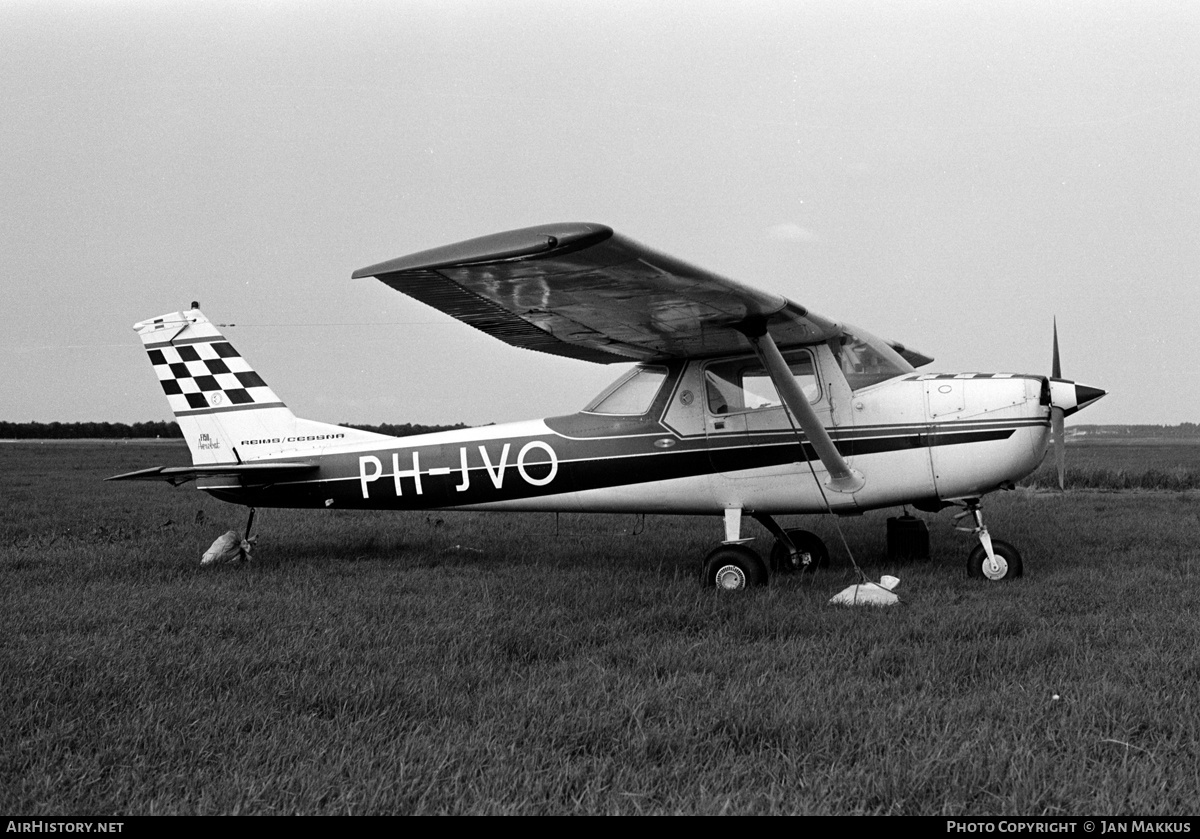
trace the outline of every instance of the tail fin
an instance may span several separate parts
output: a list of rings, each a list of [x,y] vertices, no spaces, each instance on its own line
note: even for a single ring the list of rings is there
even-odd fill
[[[218,330],[193,304],[193,308],[140,322],[133,327],[142,340],[161,385],[191,451],[194,464],[239,463],[354,441],[371,434],[297,418]]]

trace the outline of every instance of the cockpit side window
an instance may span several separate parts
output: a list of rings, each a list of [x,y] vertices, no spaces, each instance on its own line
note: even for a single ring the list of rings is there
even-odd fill
[[[779,406],[782,402],[767,372],[756,358],[742,358],[709,363],[705,369],[706,392],[709,411],[714,414],[738,413]],[[788,351],[784,357],[803,392],[811,404],[821,399],[821,391],[812,356],[808,351]]]
[[[648,366],[635,368],[611,385],[583,409],[585,412],[611,415],[640,416],[646,414],[652,406],[668,375],[667,367]]]

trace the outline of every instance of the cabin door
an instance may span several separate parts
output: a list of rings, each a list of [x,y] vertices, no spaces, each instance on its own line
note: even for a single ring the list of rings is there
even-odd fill
[[[762,470],[787,466],[807,474],[809,469],[805,459],[811,459],[813,468],[821,475],[825,470],[810,448],[801,446],[804,435],[793,423],[763,366],[755,355],[715,360],[703,364],[705,429],[714,470],[732,479],[760,478]],[[815,354],[807,349],[785,351],[784,357],[819,419],[828,426],[831,422],[830,401],[822,384]]]

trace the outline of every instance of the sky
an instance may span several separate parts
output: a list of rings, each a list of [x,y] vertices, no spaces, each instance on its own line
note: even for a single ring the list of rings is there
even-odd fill
[[[558,221],[601,222],[645,244],[934,356],[930,370],[1050,373],[1053,319],[1057,317],[1064,376],[1110,391],[1072,423],[1200,422],[1200,5],[1193,2],[853,2],[550,2],[543,0],[400,2],[83,2],[9,0],[0,4],[0,284],[0,420],[137,422],[171,417],[132,325],[197,301],[296,414],[325,422],[479,424],[571,413],[626,369],[562,359],[505,345],[352,271],[400,255],[498,231]]]

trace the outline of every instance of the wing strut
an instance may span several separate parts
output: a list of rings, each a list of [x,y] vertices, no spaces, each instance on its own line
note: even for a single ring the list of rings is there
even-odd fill
[[[784,404],[796,419],[830,476],[827,486],[832,490],[841,493],[853,493],[862,488],[865,483],[864,478],[846,463],[800,388],[766,327],[765,322],[759,321],[745,325],[743,329],[764,366]]]

